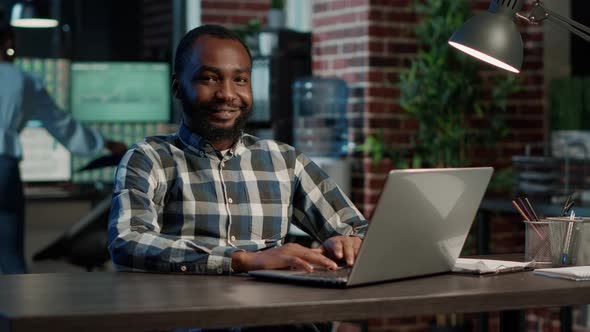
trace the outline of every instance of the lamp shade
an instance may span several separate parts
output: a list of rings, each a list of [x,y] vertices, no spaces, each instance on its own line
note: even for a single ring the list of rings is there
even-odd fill
[[[515,73],[519,73],[522,66],[523,58],[523,44],[521,36],[511,16],[503,15],[487,11],[479,14],[473,17],[466,22],[458,29],[454,33],[449,40],[450,45],[464,52],[481,60],[496,66]]]
[[[49,15],[41,12],[40,8],[37,7],[33,1],[22,1],[14,4],[12,8],[10,20],[10,24],[15,27],[26,28],[52,28],[58,26],[58,21],[49,17]]]

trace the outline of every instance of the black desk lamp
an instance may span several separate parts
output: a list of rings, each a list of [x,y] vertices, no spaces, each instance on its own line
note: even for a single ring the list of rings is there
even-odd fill
[[[525,0],[492,0],[487,11],[474,16],[457,29],[448,41],[450,45],[464,52],[481,60],[506,70],[516,73],[520,72],[523,60],[523,45],[521,36],[513,20],[514,16],[531,23],[535,24],[547,19],[586,40],[590,42],[590,28],[545,8],[540,0],[536,1],[530,14],[526,16],[519,13],[523,6]]]

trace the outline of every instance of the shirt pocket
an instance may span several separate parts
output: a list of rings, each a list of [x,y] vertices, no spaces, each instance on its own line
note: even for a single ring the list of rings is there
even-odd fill
[[[252,240],[263,240],[270,243],[279,241],[286,236],[289,227],[290,217],[290,203],[284,199],[278,198],[261,198],[259,204],[252,204],[252,220],[250,230]]]

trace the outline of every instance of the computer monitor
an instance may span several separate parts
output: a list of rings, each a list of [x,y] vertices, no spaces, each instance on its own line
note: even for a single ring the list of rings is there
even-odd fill
[[[71,107],[74,117],[78,120],[84,122],[135,122],[168,122],[170,118],[170,69],[167,63],[127,62],[77,62],[72,64],[71,71]]]
[[[104,136],[114,140],[124,142],[129,147],[149,136],[168,134],[176,131],[175,126],[164,123],[151,122],[135,123],[125,122],[127,123],[116,123],[110,122],[96,123],[86,123],[87,126],[94,128],[100,131]],[[72,156],[72,182],[77,183],[99,183],[112,184],[113,182],[116,166],[110,166],[89,170],[81,171],[81,169],[90,163],[96,156],[87,157],[83,156]]]

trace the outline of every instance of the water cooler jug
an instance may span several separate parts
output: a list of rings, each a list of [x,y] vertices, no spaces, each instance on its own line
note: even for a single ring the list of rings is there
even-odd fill
[[[346,82],[337,78],[305,77],[293,81],[293,145],[308,156],[333,178],[346,195],[350,195],[350,164],[347,159],[348,151],[348,133],[347,108],[348,88]]]

